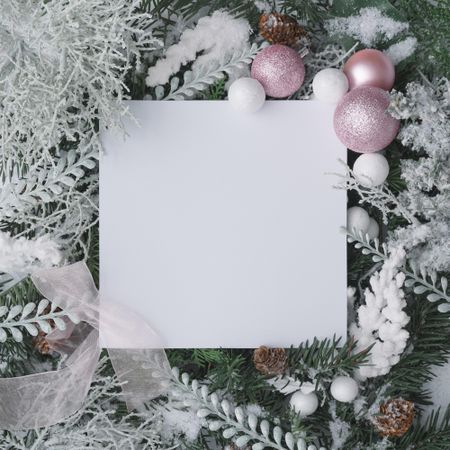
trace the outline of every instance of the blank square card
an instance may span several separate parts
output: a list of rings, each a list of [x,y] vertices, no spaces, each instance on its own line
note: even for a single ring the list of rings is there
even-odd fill
[[[345,157],[346,150],[334,135],[332,123],[333,107],[312,101],[268,101],[260,112],[247,115],[234,111],[226,101],[129,101],[129,107],[139,124],[126,120],[127,138],[108,132],[103,137],[105,151],[100,164],[100,284],[101,300],[121,303],[138,312],[156,330],[167,348],[211,347],[252,348],[262,345],[286,347],[314,337],[346,336],[346,239],[339,229],[346,221],[346,192],[332,189],[333,177],[325,174],[339,170],[337,159]]]

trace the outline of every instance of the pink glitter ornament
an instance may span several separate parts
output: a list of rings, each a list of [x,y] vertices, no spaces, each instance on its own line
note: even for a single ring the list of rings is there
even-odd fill
[[[364,86],[355,89],[346,94],[339,103],[334,114],[334,128],[338,137],[347,148],[360,153],[366,153],[375,152],[381,150],[390,144],[396,136],[400,125],[399,121],[391,116],[387,111],[390,102],[388,93],[377,87]]]
[[[390,58],[380,51],[373,49],[366,49],[357,52],[348,59],[344,66],[343,71],[348,78],[350,90],[362,86],[371,86],[378,87],[385,90],[389,90],[393,87],[395,79],[395,68]]]
[[[260,82],[264,88],[267,95],[276,98],[284,98],[289,96],[296,92],[301,86],[304,80],[305,70],[302,59],[296,51],[289,47],[282,45],[276,44],[264,48],[255,58],[252,64],[251,71],[251,76]]]

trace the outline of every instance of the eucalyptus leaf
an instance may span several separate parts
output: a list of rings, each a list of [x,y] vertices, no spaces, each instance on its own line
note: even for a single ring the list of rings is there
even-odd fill
[[[10,332],[13,338],[16,342],[22,342],[23,340],[23,335],[21,331],[17,328],[16,327],[12,327],[11,329],[10,327]]]
[[[35,309],[36,305],[33,303],[29,303],[24,306],[21,316],[21,320],[27,317]]]
[[[250,437],[246,435],[243,435],[238,438],[237,438],[235,442],[238,447],[243,447],[249,442],[251,438]]]
[[[223,431],[222,434],[225,439],[229,439],[233,437],[236,434],[237,430],[235,428],[231,427],[232,428],[228,428]]]
[[[4,343],[7,339],[7,335],[6,331],[2,328],[0,328],[0,343]]]

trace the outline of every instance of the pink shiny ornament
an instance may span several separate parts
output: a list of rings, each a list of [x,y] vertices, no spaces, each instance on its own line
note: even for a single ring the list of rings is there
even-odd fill
[[[262,84],[267,95],[276,98],[284,98],[289,96],[296,92],[301,86],[304,80],[305,70],[302,59],[296,51],[289,47],[283,45],[275,44],[264,48],[255,58],[252,64],[251,71],[251,76]]]
[[[381,150],[390,144],[394,139],[397,134],[400,125],[399,121],[386,112],[390,102],[388,93],[377,87],[364,86],[355,89],[346,94],[339,103],[334,114],[334,128],[338,137],[347,148],[360,153],[369,153]]]
[[[362,86],[374,86],[388,91],[393,87],[395,79],[395,69],[393,64],[389,57],[382,52],[374,49],[366,49],[357,52],[348,59],[344,66],[343,71],[348,78],[350,90]]]

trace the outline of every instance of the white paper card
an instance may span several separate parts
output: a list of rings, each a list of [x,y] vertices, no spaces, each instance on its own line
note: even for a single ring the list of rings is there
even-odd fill
[[[332,188],[334,178],[325,174],[339,170],[337,159],[345,157],[345,150],[335,136],[332,124],[333,107],[313,101],[270,101],[256,114],[244,115],[234,111],[226,101],[198,101],[170,102],[129,102],[130,109],[141,126],[127,121],[127,139],[108,133],[103,136],[105,151],[100,164],[100,192],[101,300],[125,304],[140,313],[160,335],[166,348],[222,347],[251,348],[263,345],[286,347],[314,337],[346,336],[346,238],[338,229],[345,224],[346,194]]]

